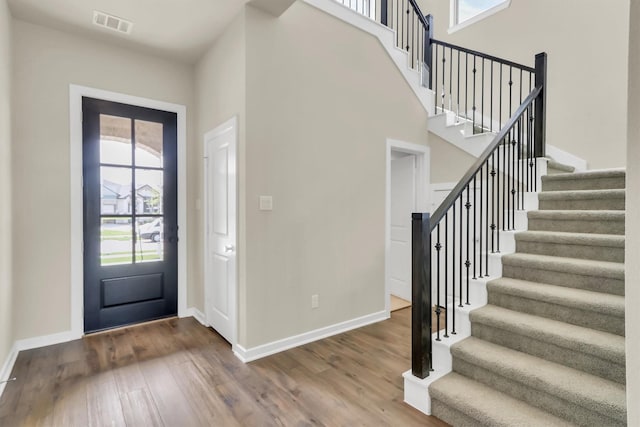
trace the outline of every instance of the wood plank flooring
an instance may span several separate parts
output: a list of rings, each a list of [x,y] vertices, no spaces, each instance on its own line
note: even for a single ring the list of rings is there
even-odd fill
[[[240,362],[232,353],[229,344],[213,331],[202,326],[192,318],[165,320],[88,336],[81,340],[19,353],[13,373],[19,380],[8,383],[0,401],[0,426],[312,426],[447,426],[439,420],[425,415],[403,403],[403,380],[400,374],[410,368],[410,308],[392,312],[391,319],[284,352],[247,364]]]

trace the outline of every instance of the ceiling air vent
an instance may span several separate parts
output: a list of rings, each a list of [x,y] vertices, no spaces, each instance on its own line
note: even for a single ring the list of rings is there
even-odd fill
[[[123,19],[103,12],[98,11],[94,11],[93,16],[93,23],[98,26],[126,34],[130,34],[134,23]]]

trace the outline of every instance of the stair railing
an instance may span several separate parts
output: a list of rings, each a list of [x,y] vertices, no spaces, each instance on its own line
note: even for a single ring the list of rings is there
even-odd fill
[[[470,279],[481,279],[490,275],[489,254],[500,253],[500,233],[515,229],[515,211],[524,209],[526,192],[537,191],[536,130],[536,111],[545,87],[539,85],[529,94],[486,149],[433,214],[414,212],[412,220],[413,269],[412,274],[412,374],[420,378],[426,378],[433,367],[432,352],[432,331],[437,342],[456,334],[456,307],[473,304],[470,288]],[[436,316],[434,329],[432,317],[434,311]]]
[[[537,191],[538,169],[537,158],[545,157],[546,85],[547,54],[536,54],[534,68],[434,39],[433,16],[423,14],[415,0],[379,0],[379,4],[369,3],[379,22],[395,31],[397,47],[407,52],[410,67],[422,73],[422,84],[435,92],[434,111],[451,115],[469,125],[472,134],[498,131],[495,137],[433,214],[414,213],[412,219],[412,374],[425,379],[433,368],[433,340],[438,341],[456,334],[456,308],[474,303],[470,280],[488,277],[490,272],[490,254],[500,253],[500,234],[515,229],[515,211],[525,209],[526,193]],[[365,0],[336,0],[355,10]]]

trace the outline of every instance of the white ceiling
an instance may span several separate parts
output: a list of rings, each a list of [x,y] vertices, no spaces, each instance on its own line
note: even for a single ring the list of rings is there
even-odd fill
[[[193,63],[201,56],[248,0],[8,0],[13,16],[20,19],[65,31],[85,35],[109,42],[145,50],[185,62]],[[102,11],[133,22],[133,32],[129,35],[121,34],[111,30],[95,26],[92,22],[94,10]]]

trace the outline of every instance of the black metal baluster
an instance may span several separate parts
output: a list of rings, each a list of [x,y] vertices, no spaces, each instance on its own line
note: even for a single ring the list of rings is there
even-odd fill
[[[460,115],[460,50],[458,50],[457,53],[457,98],[456,113],[457,115],[456,122],[458,122]]]
[[[497,253],[500,253],[500,209],[499,211],[500,205],[500,195],[496,199],[495,210],[497,214],[496,232],[497,248]],[[499,144],[497,150],[496,150],[498,171],[497,178],[497,190],[500,191],[500,175],[504,173],[504,170],[500,171],[500,158],[501,144]],[[494,192],[496,191],[494,187]]]
[[[512,106],[512,95],[513,89],[512,91],[513,81],[513,69],[514,68],[510,67],[509,86],[509,117],[511,117],[513,113]]]
[[[437,256],[436,269],[436,315],[436,320],[437,336],[436,341],[441,341],[440,336],[440,280],[440,264],[441,266],[440,257],[440,253],[442,246],[440,242],[440,223],[437,226],[437,238],[435,247]]]
[[[479,201],[479,242],[478,255],[477,262],[479,262],[479,278],[483,277],[482,251],[483,247],[483,183],[484,177],[483,170],[484,164],[479,171],[479,184],[480,188]]]
[[[492,183],[491,185],[492,189],[491,198],[492,198],[491,203],[491,214],[492,218],[491,225],[491,252],[495,254],[495,233],[496,229],[495,218],[495,179],[496,175],[495,164],[495,150],[491,157],[491,179]]]
[[[534,129],[533,123],[533,119],[534,121],[532,106],[528,107],[529,139],[529,161],[528,159],[529,173],[530,177],[528,187],[528,191],[532,191],[532,189],[535,185],[535,179],[534,164],[535,160],[534,153],[533,129]]]
[[[401,44],[398,46],[402,49],[404,49],[405,42],[404,41],[404,34],[406,25],[404,24],[405,15],[404,11],[406,10],[405,3],[406,5],[406,0],[402,0],[402,17],[400,18],[400,22],[401,28],[398,29],[401,33]]]
[[[462,272],[463,264],[463,194],[461,194],[459,200],[459,237],[459,263],[458,261],[459,269],[459,307],[462,307],[463,293],[463,270]]]
[[[468,57],[468,53],[465,53],[465,108],[464,112],[465,116],[465,120],[468,120],[468,64],[469,60]]]
[[[435,103],[434,109],[434,113],[437,113],[437,109],[438,99],[437,95],[438,91],[438,45],[435,45],[435,62],[434,60],[435,73],[433,76],[433,83],[432,87],[435,93],[434,99]]]
[[[474,209],[473,216],[473,279],[477,279],[476,270],[477,261],[476,252],[476,247],[477,229],[476,225],[477,221],[477,213],[476,190],[476,181],[477,173],[473,180],[473,211]]]
[[[445,228],[444,257],[445,260],[444,265],[444,301],[445,327],[444,338],[448,338],[448,300],[448,236],[449,232],[448,225],[448,213],[444,216],[445,224],[444,230]]]
[[[505,141],[508,136],[507,134],[501,143],[502,148],[503,152],[503,156],[502,171],[503,175],[502,198],[502,227],[504,232],[507,229],[506,224],[506,217],[507,213],[506,208],[506,201],[507,197],[506,188],[506,182],[508,178],[507,161],[506,163],[507,155],[507,146],[505,143]]]
[[[411,43],[409,43],[409,37],[407,37],[407,44],[406,48],[407,52],[411,57],[411,69],[415,68],[414,57],[414,26],[415,18],[414,14],[410,13],[410,9],[408,7],[407,12],[407,17],[408,21],[411,21],[411,39],[410,37]]]
[[[488,260],[489,258],[489,162],[487,158],[486,164],[485,197],[485,212],[486,216],[485,221],[485,276],[489,276]]]
[[[515,160],[516,142],[515,137],[515,129],[512,129],[512,137],[511,146],[512,144],[511,157],[512,170],[511,179],[511,190],[510,188],[511,206],[512,211],[511,218],[511,230],[515,230],[515,213],[516,209],[515,204],[515,175],[516,177],[515,168],[516,167]]]
[[[522,95],[523,97],[522,87],[523,75],[523,71],[524,70],[520,69],[520,76],[519,93],[520,91],[519,105],[521,105],[523,100]]]
[[[489,127],[490,125],[490,132],[494,131],[493,130],[493,93],[494,75],[493,77],[494,71],[494,64],[493,59],[490,63],[491,65],[490,80],[491,78],[490,87],[490,114],[489,118],[490,122]]]
[[[481,75],[481,129],[480,133],[484,133],[484,106],[485,102],[484,102],[485,70],[485,58],[483,57],[481,62],[482,66]]]
[[[442,48],[442,83],[441,104],[442,112],[444,112],[445,108],[445,102],[446,72],[446,48],[444,45]]]
[[[450,57],[449,66],[450,70],[449,79],[449,111],[453,111],[452,106],[452,102],[453,98],[452,96],[453,76],[453,50],[454,49],[450,48]]]
[[[508,172],[507,179],[507,192],[504,196],[507,200],[507,230],[511,230],[510,226],[511,222],[511,215],[510,194],[510,190],[511,190],[510,186],[512,174],[511,167],[512,167],[511,156],[511,148],[512,130],[510,130],[508,134],[507,147],[508,151],[507,168]]]
[[[452,304],[451,308],[452,316],[452,335],[456,335],[455,328],[455,310],[456,274],[456,266],[455,262],[456,252],[456,207],[454,202],[452,211],[453,215],[452,222]]]
[[[469,185],[467,185],[466,190],[467,198],[465,206],[466,210],[466,240],[467,244],[466,253],[466,259],[465,263],[466,271],[466,288],[467,297],[466,304],[469,305],[469,295],[470,279],[469,281],[470,274],[469,270],[471,265],[470,258],[469,259],[470,251],[470,244],[471,246],[470,237],[470,211],[471,205],[469,200],[470,196],[470,192]]]
[[[515,155],[516,159],[515,160],[516,172],[514,180],[515,185],[513,189],[517,191],[514,195],[515,200],[514,202],[517,207],[516,209],[519,210],[521,209],[520,196],[517,192],[519,188],[518,180],[520,179],[520,139],[522,127],[521,126],[521,121],[520,119],[516,122],[517,130],[517,137],[515,141],[514,139],[516,145],[514,147]]]
[[[473,77],[473,95],[472,116],[473,114],[472,121],[472,136],[476,133],[475,129],[476,113],[476,76],[477,72],[476,63],[476,57],[474,54],[473,59],[473,71],[472,69]]]
[[[503,95],[502,91],[503,73],[503,66],[504,65],[500,64],[500,72],[499,93],[499,122],[498,126],[500,130],[503,127],[501,126],[502,120],[502,101]]]

